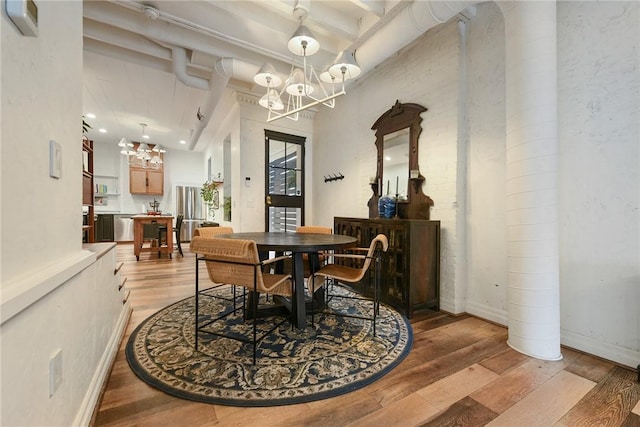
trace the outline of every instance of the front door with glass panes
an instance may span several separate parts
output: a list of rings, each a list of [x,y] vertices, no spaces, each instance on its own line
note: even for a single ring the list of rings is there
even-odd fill
[[[281,231],[294,232],[298,226],[303,225],[304,211],[304,145],[306,138],[273,131],[265,130],[265,231]]]

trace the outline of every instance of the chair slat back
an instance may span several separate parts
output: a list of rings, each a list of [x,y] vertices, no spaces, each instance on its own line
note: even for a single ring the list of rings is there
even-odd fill
[[[198,236],[213,237],[220,234],[230,234],[234,232],[232,227],[199,227],[194,230],[194,236]]]
[[[191,251],[206,257],[206,264],[210,280],[215,283],[227,283],[246,287],[250,290],[254,290],[254,277],[256,281],[256,291],[261,292],[269,292],[264,285],[256,243],[251,240],[228,239],[197,236],[191,241],[190,247]]]
[[[296,232],[299,233],[305,233],[326,234],[332,234],[332,229],[328,227],[316,226],[300,226],[296,228]]]
[[[184,219],[184,215],[182,214],[178,214],[176,218],[176,224],[175,228],[176,230],[180,230]]]

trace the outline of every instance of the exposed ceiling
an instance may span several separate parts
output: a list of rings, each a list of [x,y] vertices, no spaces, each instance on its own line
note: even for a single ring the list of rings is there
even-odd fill
[[[145,131],[150,137],[148,142],[161,144],[170,149],[202,151],[209,143],[217,126],[227,113],[234,90],[262,96],[265,89],[253,83],[252,77],[265,62],[271,62],[283,76],[289,73],[292,59],[300,59],[288,51],[287,42],[299,25],[293,10],[298,4],[309,11],[304,22],[320,41],[321,50],[309,58],[317,70],[329,65],[343,49],[356,49],[356,57],[362,66],[358,48],[369,51],[369,55],[390,56],[407,43],[403,41],[397,48],[385,46],[400,31],[396,29],[382,38],[377,33],[413,2],[402,0],[347,0],[173,1],[83,0],[84,59],[83,112],[96,114],[96,119],[86,119],[92,127],[88,136],[95,141],[117,144],[122,136],[138,142],[142,134],[141,122],[147,124]],[[374,66],[369,66],[359,78],[364,77]],[[99,128],[107,129],[107,134],[98,133]],[[363,44],[375,45],[365,49]],[[376,58],[375,65],[383,58]],[[203,117],[198,119],[198,110]]]

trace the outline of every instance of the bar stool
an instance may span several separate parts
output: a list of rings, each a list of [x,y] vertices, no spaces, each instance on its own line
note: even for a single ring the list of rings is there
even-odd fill
[[[175,238],[177,245],[178,250],[181,256],[184,256],[182,250],[180,237],[181,231],[181,227],[184,219],[184,215],[180,214],[176,216],[176,224],[174,228]],[[166,245],[167,239],[166,235],[167,231],[167,227],[163,225],[164,226],[159,226],[158,231],[158,239],[160,243],[164,242]]]

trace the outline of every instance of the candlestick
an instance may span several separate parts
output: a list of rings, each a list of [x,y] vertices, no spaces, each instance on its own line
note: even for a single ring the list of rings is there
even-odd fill
[[[388,180],[387,185],[387,189],[386,193],[387,195],[389,194],[389,190],[390,180]]]
[[[400,176],[395,177],[397,178],[396,181],[396,197],[398,194],[399,178],[399,177]]]

